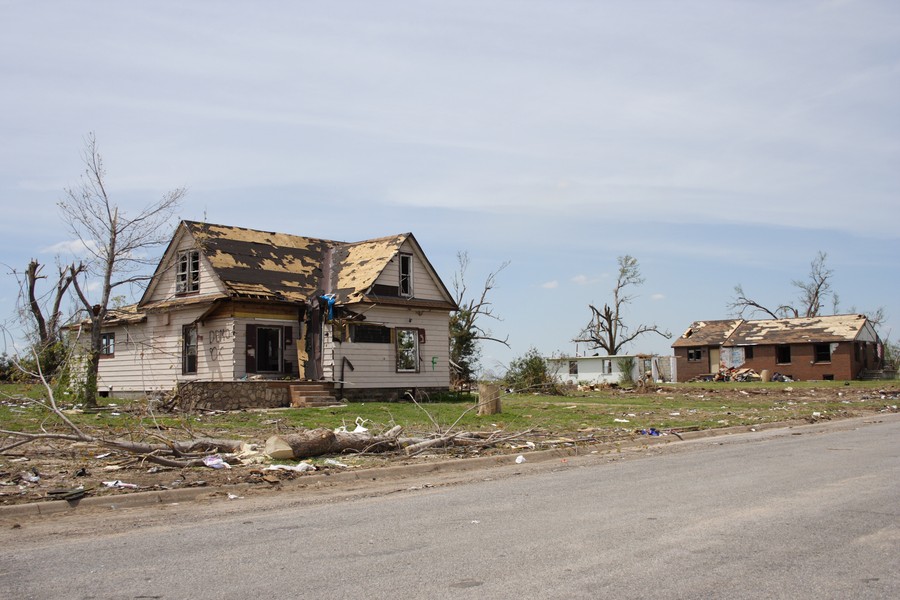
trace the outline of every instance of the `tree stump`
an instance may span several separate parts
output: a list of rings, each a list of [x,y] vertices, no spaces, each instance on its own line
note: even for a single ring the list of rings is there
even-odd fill
[[[478,392],[479,400],[477,413],[479,416],[496,414],[501,413],[500,388],[499,385],[478,383]]]

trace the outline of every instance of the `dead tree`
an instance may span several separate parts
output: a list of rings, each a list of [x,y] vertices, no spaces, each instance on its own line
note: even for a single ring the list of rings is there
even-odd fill
[[[79,239],[91,257],[80,272],[74,264],[69,268],[73,287],[86,315],[90,330],[90,341],[85,368],[84,402],[89,406],[96,405],[97,377],[102,346],[101,328],[106,318],[112,292],[121,286],[145,283],[150,277],[144,270],[156,263],[151,252],[167,241],[170,234],[170,221],[185,193],[184,187],[165,193],[160,200],[144,207],[136,215],[128,217],[111,198],[105,184],[106,172],[93,134],[88,134],[83,155],[85,170],[77,187],[66,189],[66,197],[58,205],[65,220],[69,224],[71,233]],[[99,300],[90,300],[78,276],[83,273],[99,278]]]
[[[592,315],[588,324],[574,341],[591,343],[596,348],[601,348],[610,356],[616,356],[622,348],[639,336],[649,333],[654,333],[667,339],[671,338],[671,332],[660,330],[657,325],[639,325],[633,328],[626,325],[623,319],[624,308],[637,297],[628,293],[628,289],[642,285],[644,281],[641,275],[637,259],[629,255],[618,257],[619,272],[613,291],[613,304],[604,304],[603,309],[599,309],[593,304],[589,305]]]
[[[34,326],[32,341],[38,350],[37,354],[47,372],[54,372],[62,360],[61,352],[58,345],[61,340],[60,334],[62,321],[61,304],[75,276],[83,270],[83,265],[60,267],[54,290],[45,294],[39,294],[38,289],[39,280],[46,280],[47,276],[41,273],[44,267],[36,259],[32,259],[23,273],[13,270],[13,274],[18,281],[20,287],[19,310],[25,320],[31,320]]]
[[[457,253],[459,267],[453,278],[454,299],[458,309],[452,313],[450,318],[451,360],[456,367],[457,383],[470,381],[477,366],[479,354],[479,342],[490,341],[499,343],[509,347],[508,336],[501,338],[494,335],[484,324],[485,320],[492,319],[498,321],[502,320],[494,311],[493,305],[489,298],[490,291],[495,287],[498,274],[510,264],[507,260],[495,270],[489,273],[480,292],[475,296],[470,296],[466,280],[466,274],[470,261],[468,253],[462,251]]]

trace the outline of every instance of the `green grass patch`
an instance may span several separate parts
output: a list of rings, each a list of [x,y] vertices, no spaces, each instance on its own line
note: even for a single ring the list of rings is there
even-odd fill
[[[600,431],[625,433],[640,429],[703,429],[804,419],[848,417],[874,412],[896,404],[900,383],[883,382],[831,382],[680,384],[645,390],[613,390],[558,396],[515,394],[502,397],[502,414],[477,416],[474,397],[448,395],[437,401],[418,405],[410,403],[359,402],[337,407],[238,411],[226,413],[151,413],[142,400],[103,399],[99,412],[66,414],[76,424],[110,436],[136,435],[147,430],[158,430],[167,437],[182,438],[191,435],[244,438],[260,441],[271,435],[296,428],[345,427],[351,431],[359,421],[376,433],[399,424],[411,435],[440,430],[497,431],[518,432],[531,429],[550,436],[573,436]],[[42,386],[0,385],[0,428],[18,431],[64,431],[66,426],[44,408],[30,401],[44,397]]]

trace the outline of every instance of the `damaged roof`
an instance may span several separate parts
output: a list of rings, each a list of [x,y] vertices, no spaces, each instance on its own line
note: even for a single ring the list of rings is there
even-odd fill
[[[678,347],[713,346],[724,344],[737,327],[742,323],[741,319],[725,320],[699,321],[693,323],[671,347]]]
[[[799,318],[746,321],[734,332],[728,341],[728,346],[770,344],[822,343],[854,340],[866,325],[867,319],[864,315],[854,314]]]
[[[408,233],[351,243],[189,221],[182,221],[183,225],[194,238],[230,295],[236,297],[304,302],[318,294],[330,291],[339,303],[361,302],[389,262],[412,235]]]
[[[799,318],[775,319],[744,321],[740,320],[696,321],[671,347],[730,346],[839,342],[855,340],[867,325],[867,316],[858,314]]]

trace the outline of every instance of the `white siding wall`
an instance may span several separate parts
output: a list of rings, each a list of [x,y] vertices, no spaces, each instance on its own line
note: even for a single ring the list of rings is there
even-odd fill
[[[190,235],[184,235],[179,241],[171,258],[159,275],[158,280],[148,300],[152,302],[170,299],[176,296],[176,264],[178,255],[183,251],[197,249]],[[200,261],[199,295],[225,293],[224,288],[216,277],[208,260],[201,251]]]
[[[408,242],[401,247],[400,253],[413,254],[413,298],[433,300],[446,300],[425,265],[421,256],[416,253]],[[399,285],[399,256],[395,256],[383,270],[376,283],[395,287]]]
[[[397,373],[396,368],[396,344],[353,343],[348,340],[335,344],[335,380],[340,378],[343,357],[348,357],[356,370],[346,369],[344,373],[345,381],[348,389],[404,387],[448,387],[450,379],[449,362],[449,317],[447,311],[411,309],[377,306],[365,312],[366,323],[383,325],[392,328],[417,328],[426,330],[425,344],[419,343],[420,373]]]
[[[609,384],[621,382],[622,374],[617,363],[617,357],[575,357],[571,358],[547,359],[551,372],[555,371],[559,381],[563,383],[576,384],[583,382],[594,384]],[[578,374],[574,375],[569,374],[569,361],[578,361]],[[611,365],[612,373],[606,373],[606,363]]]
[[[204,311],[202,307],[165,314],[151,313],[145,323],[106,329],[116,333],[115,357],[101,359],[98,385],[100,390],[139,391],[164,390],[172,389],[177,381],[197,379],[231,380],[234,376],[234,332],[227,319],[211,320],[202,325],[198,325],[198,352],[197,373],[193,375],[182,375],[182,326],[192,323]]]

